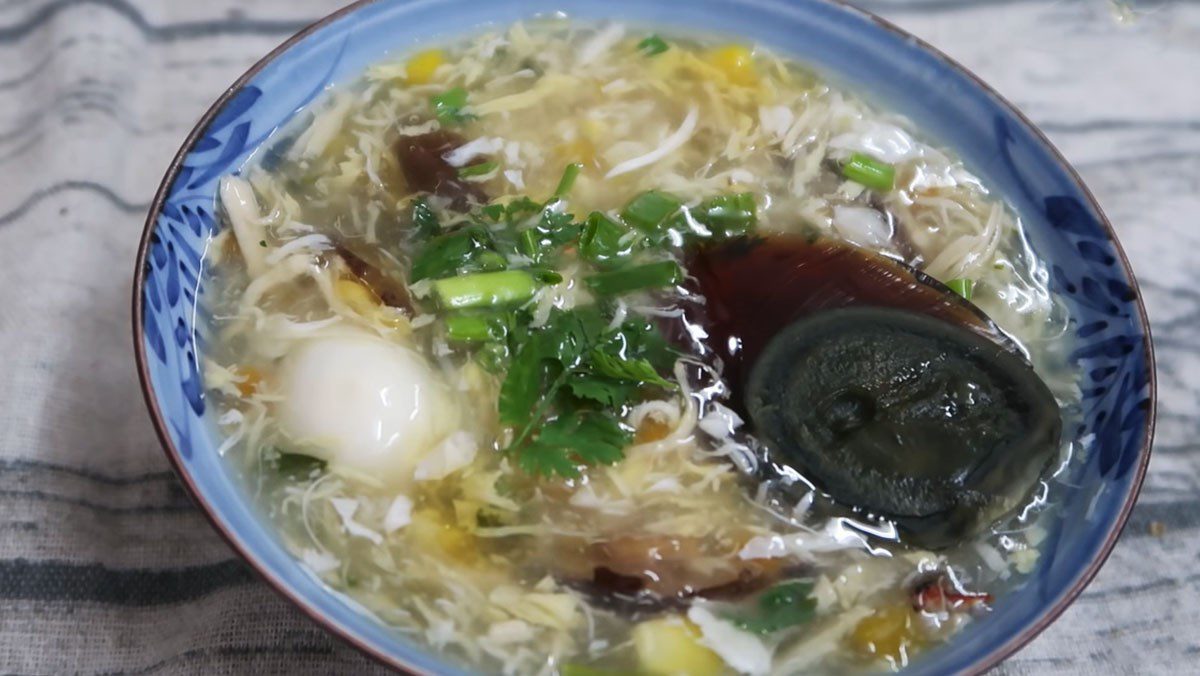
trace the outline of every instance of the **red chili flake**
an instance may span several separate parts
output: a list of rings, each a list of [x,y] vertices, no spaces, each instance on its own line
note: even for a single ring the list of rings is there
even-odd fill
[[[993,600],[992,595],[987,593],[976,593],[957,590],[945,576],[939,576],[920,585],[914,589],[912,597],[913,608],[918,611],[934,613],[945,612],[951,612],[970,609],[981,604],[990,604]]]

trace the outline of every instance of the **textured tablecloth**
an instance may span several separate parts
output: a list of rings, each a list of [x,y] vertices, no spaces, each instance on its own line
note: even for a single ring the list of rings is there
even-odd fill
[[[319,629],[250,574],[189,502],[167,465],[143,406],[133,366],[129,326],[130,282],[135,251],[149,200],[177,146],[210,102],[251,63],[301,26],[335,8],[333,0],[0,0],[0,673],[369,673],[379,668]],[[991,83],[1034,119],[1078,167],[1115,224],[1139,275],[1155,332],[1160,378],[1159,433],[1143,497],[1109,563],[1084,595],[1048,631],[998,670],[1003,674],[1196,673],[1200,648],[1200,384],[1200,290],[1195,282],[1200,243],[1200,5],[1196,0],[1138,4],[1134,19],[1119,23],[1105,0],[893,0],[868,6],[946,50]]]

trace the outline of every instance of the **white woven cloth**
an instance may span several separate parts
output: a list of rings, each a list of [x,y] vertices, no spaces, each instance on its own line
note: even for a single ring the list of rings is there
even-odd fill
[[[193,508],[170,472],[142,404],[132,361],[129,314],[133,260],[147,205],[173,153],[209,103],[252,62],[305,23],[336,8],[333,0],[0,0],[0,673],[368,673],[377,667],[325,633],[254,578]],[[1156,332],[1161,379],[1158,445],[1142,501],[1112,559],[1089,590],[1051,629],[998,670],[1005,674],[1196,673],[1200,648],[1200,538],[1200,385],[1200,295],[1195,286],[1200,226],[1200,3],[1157,1],[1132,23],[1118,23],[1106,0],[878,0],[870,7],[942,47],[1030,113],[1080,168],[1119,230],[1141,280]],[[1149,535],[1151,523],[1164,524],[1165,535]]]

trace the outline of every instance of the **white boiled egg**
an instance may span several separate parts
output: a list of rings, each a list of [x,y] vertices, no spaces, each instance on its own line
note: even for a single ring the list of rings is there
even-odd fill
[[[293,440],[315,449],[329,462],[331,469],[342,469],[396,486],[412,482],[415,467],[425,455],[458,426],[458,410],[447,386],[419,353],[364,331],[314,338],[297,343],[285,357],[281,370],[281,401],[277,410],[282,428]]]

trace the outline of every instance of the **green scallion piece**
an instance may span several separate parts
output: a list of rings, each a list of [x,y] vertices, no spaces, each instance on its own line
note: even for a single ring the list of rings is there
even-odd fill
[[[460,309],[490,307],[499,307],[523,302],[531,298],[537,289],[537,282],[529,272],[521,270],[510,270],[506,271],[478,273],[445,278],[434,281],[432,285],[433,294],[442,309]]]
[[[554,197],[561,199],[569,193],[583,167],[581,163],[571,163],[566,166],[560,180],[554,193]]]
[[[552,285],[557,284],[563,281],[562,275],[558,272],[552,269],[543,267],[532,267],[527,269],[533,276],[535,280],[543,284]]]
[[[487,175],[496,170],[498,166],[497,162],[489,161],[479,163],[465,166],[458,169],[458,176],[463,178],[470,177]]]
[[[464,267],[471,271],[489,272],[503,270],[508,267],[508,259],[501,254],[495,251],[486,250],[477,252],[470,262]]]
[[[645,57],[654,56],[662,53],[668,50],[669,46],[667,42],[657,35],[652,34],[638,43],[637,48]]]
[[[964,278],[957,278],[945,282],[945,285],[953,291],[969,301],[972,299],[975,285],[975,280]]]
[[[586,220],[579,242],[579,253],[585,259],[598,264],[612,263],[616,260],[629,254],[630,250],[628,246],[622,246],[621,240],[630,231],[601,212],[593,212]]]
[[[651,232],[657,230],[660,224],[679,209],[682,202],[673,196],[662,192],[652,190],[640,194],[631,201],[621,213],[621,217],[628,223],[644,231]]]
[[[505,214],[505,206],[501,204],[490,204],[481,208],[480,211],[485,217],[494,222],[499,222]]]
[[[423,199],[419,199],[413,204],[412,211],[412,221],[414,229],[418,237],[422,239],[431,238],[435,236],[441,231],[441,227],[437,217],[427,203]]]
[[[475,315],[451,315],[445,318],[446,334],[451,341],[465,343],[476,343],[497,340],[503,336],[503,332],[498,325],[494,317]]]
[[[535,228],[530,228],[517,235],[517,250],[529,257],[530,261],[536,262],[541,256],[541,240]]]
[[[895,175],[895,169],[892,165],[882,162],[862,153],[854,153],[842,168],[843,176],[868,188],[879,191],[888,191],[894,187]]]
[[[613,296],[641,289],[665,287],[679,283],[683,278],[682,269],[673,261],[658,262],[603,272],[588,277],[584,280],[594,293],[601,296]]]
[[[460,124],[474,117],[463,112],[467,104],[468,93],[461,87],[455,87],[440,94],[432,96],[430,100],[434,110],[435,115],[440,122],[447,125]]]
[[[705,201],[691,211],[693,218],[711,229],[714,235],[721,237],[731,237],[746,234],[755,228],[756,222],[756,205],[753,193],[739,193],[716,196]]]

